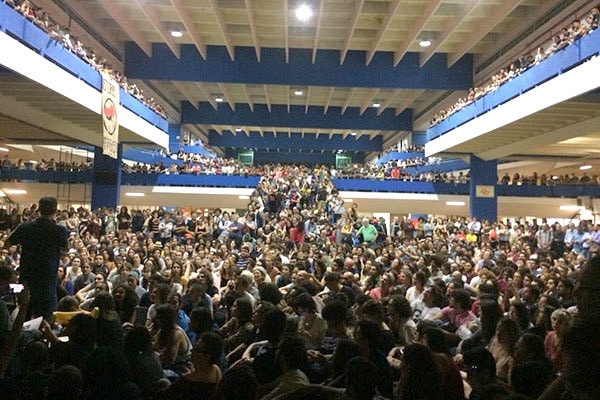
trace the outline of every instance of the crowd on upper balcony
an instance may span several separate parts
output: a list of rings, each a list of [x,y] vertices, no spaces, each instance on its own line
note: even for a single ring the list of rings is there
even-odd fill
[[[505,185],[538,185],[543,186],[566,185],[600,185],[600,177],[595,174],[590,176],[585,172],[580,176],[573,173],[547,176],[547,174],[539,174],[534,172],[530,175],[515,173],[511,178],[510,174],[506,173],[499,179],[498,184]]]
[[[498,72],[494,74],[488,82],[483,85],[469,89],[466,97],[462,97],[453,105],[434,114],[430,120],[430,124],[432,127],[487,94],[494,91],[504,83],[519,75],[526,70],[538,64],[542,61],[556,52],[571,44],[576,40],[588,34],[599,27],[600,12],[598,7],[594,7],[581,19],[574,19],[568,26],[564,27],[546,43],[538,47],[534,53],[525,54],[509,64],[509,66],[501,68]]]
[[[152,97],[146,97],[142,89],[138,87],[135,83],[129,81],[121,72],[114,69],[105,58],[100,57],[92,49],[71,33],[70,28],[61,26],[52,20],[48,13],[41,7],[35,6],[33,2],[29,0],[2,0],[7,4],[19,12],[26,18],[46,32],[52,38],[58,42],[71,52],[89,64],[98,71],[106,73],[125,91],[137,99],[146,106],[166,120],[167,115],[162,105]]]
[[[287,171],[327,169],[332,179],[357,179],[394,180],[410,182],[425,182],[466,184],[470,179],[470,170],[442,172],[436,167],[441,160],[437,158],[424,159],[419,157],[402,160],[391,160],[382,165],[368,163],[364,165],[352,164],[342,168],[321,165],[312,167],[302,164],[263,164],[256,166],[245,165],[232,158],[209,157],[194,153],[187,153],[181,150],[171,156],[183,161],[181,165],[164,161],[151,164],[141,163],[122,163],[122,172],[129,173],[211,175],[246,176],[263,176],[265,172],[280,167]],[[536,172],[525,174],[516,172],[511,176],[507,172],[497,179],[499,185],[530,185],[534,186],[577,185],[600,185],[600,177],[595,174],[590,176],[584,171],[580,176],[573,173],[554,175],[540,174]],[[78,162],[56,161],[52,158],[29,163],[29,169],[40,171],[66,171],[70,172],[87,171],[93,168],[93,161]],[[22,159],[12,161],[7,154],[1,163],[2,168],[24,170],[28,168]],[[406,167],[417,167],[416,171],[405,171]]]

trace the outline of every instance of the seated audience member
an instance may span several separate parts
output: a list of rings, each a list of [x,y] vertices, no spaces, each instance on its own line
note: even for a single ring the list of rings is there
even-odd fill
[[[308,293],[300,293],[294,300],[293,304],[296,314],[300,316],[299,329],[299,333],[306,341],[307,348],[312,349],[318,348],[321,344],[327,332],[327,324],[324,318],[317,313],[315,301]]]
[[[97,333],[96,338],[97,346],[112,346],[121,351],[123,347],[123,333],[119,316],[114,310],[114,302],[112,296],[107,293],[100,293],[92,300],[91,309],[98,308],[99,312],[96,319]]]
[[[20,371],[14,376],[4,382],[0,382],[0,390],[2,390],[2,398],[7,400],[12,399],[39,399],[43,397],[45,388],[48,380],[47,370],[49,366],[49,350],[46,344],[41,341],[33,341],[20,350]]]
[[[434,320],[442,321],[444,330],[453,333],[458,333],[459,328],[466,327],[469,323],[473,322],[477,319],[470,310],[470,297],[468,292],[463,289],[455,289],[449,296],[450,300],[450,304],[434,317]]]
[[[235,349],[241,344],[246,342],[254,327],[252,323],[252,304],[248,299],[239,297],[235,300],[231,309],[231,318],[219,329],[219,333],[224,337],[224,349],[226,354],[227,354]]]
[[[458,367],[450,355],[448,346],[446,342],[445,336],[441,329],[435,328],[429,328],[424,331],[422,343],[432,351],[436,365],[441,376],[441,385],[442,391],[446,400],[460,400],[464,399],[464,384]]]
[[[153,342],[153,347],[159,356],[163,369],[171,371],[176,375],[171,377],[179,376],[190,371],[192,367],[190,360],[192,345],[188,337],[185,333],[177,324],[177,317],[174,308],[169,304],[161,304],[156,309],[156,315],[153,320],[150,330]]]
[[[151,390],[156,387],[163,374],[162,368],[159,357],[153,350],[150,334],[145,326],[136,326],[129,330],[125,337],[125,341],[124,354],[130,370],[135,372],[132,376],[132,380],[139,388],[143,396],[148,395]]]
[[[509,372],[513,365],[514,349],[520,334],[519,328],[517,324],[514,320],[505,317],[498,322],[496,333],[489,345],[488,349],[493,355],[496,362],[496,373],[499,378],[506,382],[508,382]]]
[[[398,400],[421,399],[435,400],[444,398],[442,390],[442,377],[436,365],[433,353],[426,347],[420,344],[415,343],[404,348],[400,380],[396,397]]]
[[[354,336],[362,351],[362,355],[370,360],[376,366],[378,373],[377,387],[380,394],[391,399],[393,395],[393,385],[391,369],[385,355],[382,351],[382,339],[381,328],[375,322],[363,320],[357,323]]]
[[[477,347],[463,353],[463,360],[467,374],[466,381],[472,389],[469,400],[478,400],[483,399],[482,393],[486,388],[486,386],[494,384],[500,386],[508,394],[508,386],[497,377],[496,370],[496,362],[493,356],[488,350],[483,347]]]
[[[551,382],[553,374],[548,364],[546,364],[540,361],[528,361],[514,365],[510,373],[509,383],[516,393],[521,394],[533,399],[537,399],[545,390]]]
[[[45,400],[79,400],[82,396],[84,384],[82,372],[79,369],[71,365],[63,365],[57,369],[50,377],[48,380],[47,386],[45,389]]]
[[[345,304],[339,301],[329,301],[322,310],[322,316],[325,320],[327,324],[327,331],[319,347],[319,351],[324,354],[332,354],[336,347],[338,342],[341,340],[349,337],[346,323],[348,316],[348,310]]]
[[[211,312],[207,308],[203,307],[198,307],[193,309],[190,315],[190,319],[189,328],[186,332],[192,344],[195,344],[200,335],[204,332],[214,331],[215,327]]]
[[[125,330],[131,329],[134,325],[136,313],[136,308],[139,302],[139,298],[135,291],[128,285],[117,285],[113,291],[114,309],[117,313],[122,324],[122,328]]]
[[[223,400],[256,400],[258,384],[256,377],[252,368],[247,365],[240,365],[229,369],[224,373],[221,381],[220,388]]]
[[[49,324],[44,322],[41,327],[44,337],[52,344],[50,358],[56,367],[69,364],[73,365],[82,370],[89,356],[96,345],[97,328],[95,319],[89,315],[85,314],[76,314],[70,321],[64,330],[64,334],[69,339],[66,343],[59,340],[54,334]]]
[[[347,379],[346,370],[347,363],[352,359],[361,355],[361,348],[356,342],[350,339],[340,339],[329,362],[327,358],[309,351],[309,357],[318,363],[325,366],[329,369],[330,377],[325,381],[326,386],[338,388],[343,388]]]
[[[388,312],[390,319],[390,327],[395,337],[395,345],[404,346],[414,343],[416,339],[416,324],[411,318],[413,312],[407,299],[401,295],[394,294],[390,298],[388,304]]]
[[[283,374],[277,379],[275,388],[262,398],[264,400],[270,400],[275,398],[280,395],[294,391],[310,384],[310,382],[304,371],[308,371],[308,359],[304,340],[302,338],[293,336],[284,336],[280,342],[277,349],[277,361],[280,365]]]
[[[223,340],[217,333],[211,332],[204,332],[200,337],[191,352],[192,356],[191,358],[194,370],[182,377],[174,383],[159,396],[160,399],[186,400],[195,398],[200,399],[212,399],[217,397],[218,390],[221,379],[221,372],[218,366],[222,357],[223,345]]]
[[[563,366],[564,357],[562,347],[565,334],[572,325],[572,318],[570,314],[563,309],[558,309],[553,312],[551,316],[551,321],[553,330],[547,333],[544,343],[546,356],[552,363],[554,373],[561,373],[564,365]]]
[[[152,286],[150,293],[150,300],[152,304],[149,306],[146,318],[146,327],[148,327],[152,324],[153,320],[156,315],[156,310],[158,306],[168,303],[168,297],[171,291],[170,285],[163,283]]]
[[[415,323],[417,323],[422,319],[431,320],[441,311],[441,307],[443,304],[443,295],[438,287],[434,285],[435,286],[430,286],[424,289],[421,300],[416,300],[410,304],[413,311],[412,318]]]
[[[275,308],[262,315],[261,335],[264,340],[260,342],[256,342],[248,348],[244,354],[243,359],[249,359],[260,386],[272,383],[281,375],[281,368],[276,362],[276,352],[279,341],[286,327],[286,314]]]
[[[376,400],[380,398],[377,394],[378,371],[376,366],[365,357],[354,357],[347,362],[345,374],[346,378],[345,382],[345,386],[342,393],[341,398],[352,400],[359,400],[368,399]]]
[[[516,344],[513,358],[514,360],[514,365],[532,361],[540,362],[546,365],[549,370],[552,371],[552,366],[550,360],[548,360],[545,354],[544,341],[537,335],[529,333],[524,333],[518,340]]]
[[[130,399],[132,400],[141,399],[141,394],[137,385],[131,381],[130,377],[135,371],[129,370],[127,363],[123,354],[113,347],[98,347],[91,352],[82,371],[84,379],[84,399],[102,399],[113,400]]]

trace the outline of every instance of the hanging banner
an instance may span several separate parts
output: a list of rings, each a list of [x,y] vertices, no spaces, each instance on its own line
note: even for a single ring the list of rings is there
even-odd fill
[[[102,113],[103,135],[103,154],[113,158],[118,158],[118,139],[119,129],[117,112],[119,103],[119,85],[108,74],[102,73]]]

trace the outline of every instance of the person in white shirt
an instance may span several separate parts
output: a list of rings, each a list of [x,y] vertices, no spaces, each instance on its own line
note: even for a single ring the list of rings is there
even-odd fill
[[[442,301],[443,295],[440,289],[436,286],[430,286],[425,288],[423,292],[422,300],[416,300],[410,303],[413,311],[412,319],[416,323],[422,320],[433,320],[434,318],[441,310]]]

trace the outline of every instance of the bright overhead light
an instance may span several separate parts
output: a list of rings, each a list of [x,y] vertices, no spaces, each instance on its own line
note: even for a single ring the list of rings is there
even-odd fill
[[[0,147],[0,151],[3,152],[9,152],[9,149],[4,147]]]
[[[130,197],[145,197],[145,194],[140,192],[127,192],[126,191],[125,196]]]
[[[242,131],[242,128],[238,128],[240,127],[236,128],[235,127],[235,132],[239,132],[238,133]]]
[[[351,136],[356,136],[357,134],[357,133],[353,131],[351,132],[350,133]]]
[[[170,32],[172,37],[179,38],[181,38],[183,36],[183,32],[179,30],[173,30]]]
[[[584,207],[576,205],[561,205],[560,207],[559,205],[559,210],[566,211],[578,211],[583,209]]]
[[[419,43],[420,46],[423,47],[429,47],[431,45],[431,41],[426,39],[422,39]]]
[[[18,189],[6,189],[3,191],[7,194],[12,195],[26,194],[27,192],[26,190]]]
[[[301,90],[297,90],[293,93],[297,96],[301,96],[303,95],[303,91]]]
[[[345,202],[350,203],[354,201],[353,199],[347,198],[345,198],[341,199]]]
[[[224,101],[222,97],[216,97],[215,100],[217,103],[222,103]]]
[[[246,195],[241,195],[237,197],[241,200],[248,200],[250,197]]]
[[[587,170],[592,168],[592,165],[591,165],[587,164],[589,165],[584,165],[579,167],[580,170]]]
[[[466,203],[463,201],[448,201],[447,200],[446,205],[451,206],[464,206]]]
[[[303,22],[307,21],[312,17],[313,13],[312,9],[306,4],[302,4],[296,9],[295,14],[298,20]]]
[[[372,105],[373,108],[380,108],[381,106],[382,105],[378,102],[374,102]]]

